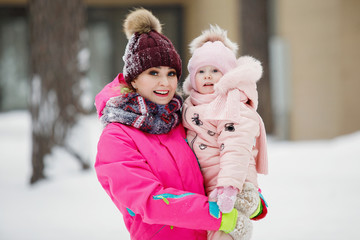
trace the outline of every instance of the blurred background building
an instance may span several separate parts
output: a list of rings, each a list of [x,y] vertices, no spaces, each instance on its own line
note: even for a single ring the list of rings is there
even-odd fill
[[[360,79],[358,70],[360,63],[360,1],[354,0],[187,0],[84,0],[87,10],[87,29],[88,47],[90,54],[90,67],[87,74],[89,82],[88,93],[90,101],[103,86],[112,80],[123,67],[122,57],[127,41],[122,30],[122,23],[127,13],[135,7],[144,7],[152,11],[164,25],[163,31],[172,41],[182,57],[184,70],[183,80],[187,73],[186,66],[189,58],[188,45],[193,38],[197,36],[211,24],[216,24],[228,31],[228,37],[239,44],[239,55],[252,55],[260,60],[264,67],[264,75],[258,86],[260,97],[260,106],[259,111],[263,118],[269,133],[281,139],[300,140],[330,138],[360,130]],[[27,0],[0,0],[0,111],[27,109],[29,94],[29,44]]]

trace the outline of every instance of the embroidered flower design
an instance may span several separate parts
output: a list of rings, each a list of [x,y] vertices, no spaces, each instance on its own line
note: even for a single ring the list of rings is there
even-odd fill
[[[199,114],[195,113],[194,112],[194,117],[192,117],[192,121],[198,126],[204,125],[203,124],[203,123],[199,118]]]

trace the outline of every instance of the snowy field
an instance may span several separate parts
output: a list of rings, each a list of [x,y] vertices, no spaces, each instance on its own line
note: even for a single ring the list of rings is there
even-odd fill
[[[129,236],[122,221],[122,217],[97,181],[94,170],[83,172],[73,158],[60,149],[55,149],[50,157],[46,157],[46,173],[48,180],[29,187],[31,164],[31,140],[30,115],[24,111],[0,113],[0,240],[97,240],[101,239],[112,240],[128,240]],[[254,224],[254,234],[252,239],[301,240],[308,239],[317,240],[360,239],[360,232],[357,228],[360,224],[360,209],[357,205],[360,201],[360,131],[356,133],[331,140],[296,142],[269,141],[270,174],[260,178],[260,183],[269,205],[269,214],[267,218]],[[69,140],[93,166],[96,153],[96,144],[102,128],[94,115],[83,119]]]

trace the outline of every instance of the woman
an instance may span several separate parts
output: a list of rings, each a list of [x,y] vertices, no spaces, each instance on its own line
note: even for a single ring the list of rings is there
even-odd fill
[[[221,214],[215,202],[209,202],[204,193],[203,180],[198,164],[194,155],[185,140],[185,132],[181,122],[181,112],[182,100],[175,92],[181,72],[181,60],[170,40],[161,34],[161,26],[158,20],[148,11],[144,9],[139,9],[128,15],[123,26],[129,40],[123,59],[125,63],[124,73],[120,74],[97,95],[95,101],[99,116],[105,127],[99,141],[97,157],[95,167],[98,178],[101,184],[123,215],[126,226],[130,233],[132,239],[207,239],[206,230],[222,230],[229,233],[234,229],[237,219],[237,209],[225,214]]]

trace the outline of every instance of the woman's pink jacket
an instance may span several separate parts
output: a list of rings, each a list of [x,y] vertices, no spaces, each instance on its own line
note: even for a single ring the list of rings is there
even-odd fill
[[[184,90],[190,94],[190,97],[185,101],[183,109],[183,123],[187,130],[187,138],[190,145],[198,158],[205,181],[206,193],[208,194],[216,187],[234,186],[241,191],[245,181],[250,182],[257,186],[257,173],[267,174],[268,169],[268,165],[266,145],[266,135],[264,125],[262,119],[256,111],[258,103],[258,97],[256,87],[256,83],[260,78],[262,74],[262,68],[260,62],[251,57],[246,56],[237,59],[237,67],[228,72],[214,85],[215,93],[210,95],[197,93],[192,89],[189,79],[185,79]]]
[[[122,214],[127,228],[130,233],[132,239],[206,239],[206,230],[216,230],[220,228],[221,217],[215,218],[210,213],[208,200],[204,193],[203,179],[196,158],[186,142],[184,127],[180,125],[167,134],[157,135],[145,133],[135,128],[118,123],[110,123],[105,127],[99,140],[95,168],[100,183]],[[102,111],[108,99],[120,93],[119,82],[124,79],[120,73],[112,83],[108,84],[96,97],[95,101],[99,117]]]

